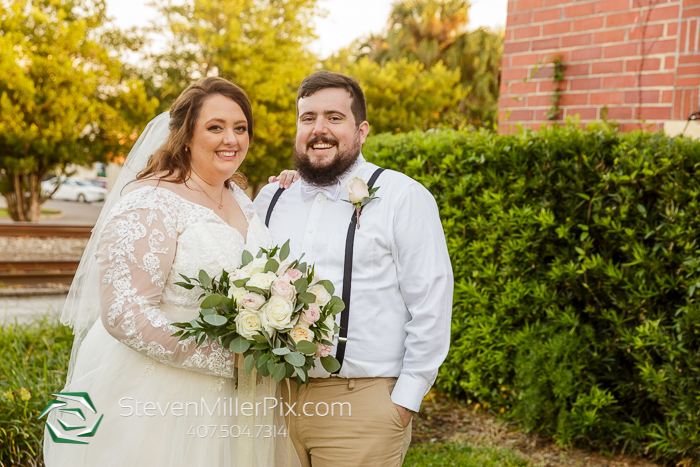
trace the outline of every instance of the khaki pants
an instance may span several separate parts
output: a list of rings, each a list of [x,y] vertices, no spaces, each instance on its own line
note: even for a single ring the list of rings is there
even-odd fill
[[[292,392],[290,406],[293,406],[295,415],[290,414],[287,421],[294,446],[299,456],[303,467],[353,467],[357,466],[396,467],[401,465],[410,443],[412,422],[404,428],[399,413],[390,397],[397,378],[365,378],[349,379],[332,377],[325,379],[311,379],[308,387],[301,386],[297,394],[295,381],[291,380]],[[286,383],[283,387],[286,393]]]

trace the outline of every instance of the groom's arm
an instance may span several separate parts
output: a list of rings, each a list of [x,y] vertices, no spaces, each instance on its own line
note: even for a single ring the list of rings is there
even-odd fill
[[[413,183],[398,198],[393,221],[394,250],[393,255],[396,265],[400,290],[411,318],[405,326],[406,337],[404,343],[405,347],[402,370],[391,396],[394,403],[415,412],[419,410],[422,400],[436,379],[438,369],[446,357],[449,347],[453,290],[454,284],[451,265],[437,205],[432,195],[421,184]]]
[[[270,183],[262,188],[255,198],[253,202],[256,211],[259,217],[264,224],[266,217],[268,208],[274,194],[278,189],[278,183]]]

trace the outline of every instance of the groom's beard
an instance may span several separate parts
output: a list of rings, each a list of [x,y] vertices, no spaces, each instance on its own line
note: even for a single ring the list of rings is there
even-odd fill
[[[343,151],[339,151],[330,162],[317,165],[313,163],[306,152],[300,153],[294,148],[293,162],[300,176],[310,184],[318,186],[329,186],[338,183],[343,176],[346,175],[359,156],[361,149],[360,133],[358,130],[351,146]],[[338,145],[337,138],[318,136],[307,143],[307,148],[316,143],[321,142]]]

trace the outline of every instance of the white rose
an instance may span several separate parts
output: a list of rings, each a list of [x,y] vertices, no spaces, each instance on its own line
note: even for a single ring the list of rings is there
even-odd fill
[[[271,296],[278,296],[288,301],[292,301],[296,294],[295,288],[283,279],[279,279],[273,283],[271,287]]]
[[[292,330],[291,335],[295,342],[297,343],[303,340],[311,342],[313,341],[313,334],[308,327],[302,325],[298,325]]]
[[[367,185],[361,178],[355,177],[349,182],[347,184],[348,193],[349,197],[349,201],[353,204],[360,203],[365,197],[369,197],[369,190]]]
[[[309,304],[307,309],[301,312],[299,320],[300,324],[304,324],[308,327],[310,327],[319,320],[321,311],[318,305],[314,304]]]
[[[293,307],[291,302],[285,300],[278,296],[273,296],[268,301],[261,309],[262,324],[270,334],[272,329],[281,330],[289,327],[293,311]]]
[[[231,298],[235,300],[238,305],[240,305],[242,297],[249,293],[245,288],[233,287],[232,286],[229,290],[229,298]]]
[[[253,336],[263,329],[260,317],[257,313],[248,310],[244,310],[237,315],[235,319],[236,331],[243,337],[247,339],[252,339]]]
[[[232,283],[239,280],[244,279],[250,278],[250,270],[246,270],[246,268],[242,268],[235,271],[229,275],[229,279],[231,283]]]
[[[323,308],[326,304],[330,301],[332,297],[328,292],[324,286],[319,284],[311,286],[308,290],[308,292],[313,293],[316,297],[315,303]]]
[[[257,258],[244,267],[239,270],[242,277],[237,279],[251,277],[256,274],[264,272],[264,269],[268,259],[264,258]]]
[[[266,301],[265,297],[257,293],[251,292],[242,297],[240,301],[240,305],[250,310],[255,311],[259,310],[260,308]]]
[[[253,270],[253,274],[261,273],[264,272],[265,266],[267,263],[268,259],[264,256],[263,257],[254,259],[250,264],[251,265]]]
[[[278,276],[282,276],[287,270],[289,267],[292,261],[286,260],[279,262],[279,266],[278,269],[276,273]]]
[[[336,323],[334,315],[329,315],[324,321],[324,323],[329,330],[329,334],[325,335],[327,341],[333,342],[333,338],[335,334],[335,323]]]
[[[246,284],[247,287],[254,287],[265,290],[269,290],[272,283],[276,281],[277,277],[275,273],[271,272],[261,273],[254,274]]]

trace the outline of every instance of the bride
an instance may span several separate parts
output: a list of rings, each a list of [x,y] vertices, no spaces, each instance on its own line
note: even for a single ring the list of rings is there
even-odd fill
[[[210,77],[191,85],[177,99],[170,110],[152,121],[134,146],[102,212],[82,260],[62,315],[63,323],[72,326],[76,335],[65,389],[57,397],[57,410],[49,411],[44,442],[44,459],[47,467],[70,466],[214,466],[263,467],[289,464],[292,454],[279,401],[279,388],[267,378],[252,382],[253,393],[241,394],[237,388],[235,354],[215,342],[178,341],[172,323],[190,321],[198,316],[200,291],[178,287],[183,275],[196,278],[202,268],[212,277],[239,267],[243,249],[256,253],[260,247],[270,248],[272,239],[240,185],[246,180],[236,172],[245,157],[254,132],[251,106],[243,90],[222,78]],[[255,407],[255,414],[245,413],[239,402],[247,398]],[[86,393],[89,403],[82,399],[65,393]],[[93,429],[94,435],[75,436]]]

